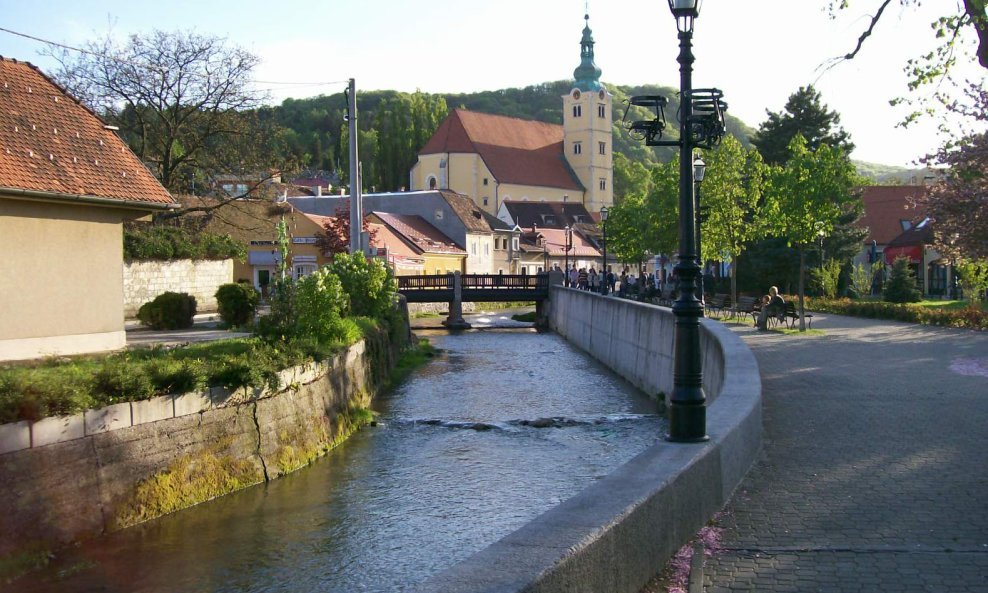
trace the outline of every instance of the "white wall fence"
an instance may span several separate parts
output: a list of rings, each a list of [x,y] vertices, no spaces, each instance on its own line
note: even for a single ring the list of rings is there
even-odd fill
[[[196,298],[198,312],[214,312],[217,308],[215,292],[223,284],[233,282],[233,260],[193,260],[185,259],[168,261],[141,261],[125,262],[123,270],[124,284],[124,315],[128,318],[134,317],[141,306],[164,292],[177,292],[190,294]]]

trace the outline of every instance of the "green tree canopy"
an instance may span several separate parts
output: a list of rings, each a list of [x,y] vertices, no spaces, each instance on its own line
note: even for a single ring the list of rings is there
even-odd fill
[[[774,165],[785,163],[790,157],[790,144],[797,135],[802,136],[807,147],[811,150],[815,150],[824,144],[837,148],[849,155],[855,146],[850,142],[849,134],[839,126],[840,117],[836,112],[830,111],[822,102],[820,93],[811,85],[806,87],[801,87],[790,96],[782,112],[768,112],[768,119],[762,123],[751,141],[757,148],[766,163]]]
[[[736,266],[738,258],[748,243],[764,236],[768,221],[761,211],[765,168],[759,153],[752,149],[745,149],[735,137],[727,136],[714,150],[705,152],[703,156],[707,166],[705,178],[701,185],[700,202],[704,220],[701,234],[702,246],[701,253],[705,259],[716,259],[732,262],[732,298],[736,298]]]
[[[853,189],[861,183],[852,163],[840,149],[824,144],[811,151],[802,135],[797,135],[789,145],[790,159],[782,166],[773,168],[770,173],[765,212],[770,232],[786,240],[788,244],[797,246],[800,256],[799,279],[800,311],[802,315],[805,290],[805,247],[817,241],[821,234],[825,237],[831,235],[843,215],[849,210],[855,208],[860,201]],[[801,316],[801,330],[806,328]]]

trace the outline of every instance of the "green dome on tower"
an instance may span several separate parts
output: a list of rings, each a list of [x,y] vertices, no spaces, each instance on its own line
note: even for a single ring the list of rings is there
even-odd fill
[[[583,34],[581,42],[581,64],[574,70],[575,87],[583,91],[599,90],[603,88],[600,82],[601,70],[594,62],[594,41],[592,35],[592,31],[589,26],[589,15],[585,14],[586,27],[583,30]]]

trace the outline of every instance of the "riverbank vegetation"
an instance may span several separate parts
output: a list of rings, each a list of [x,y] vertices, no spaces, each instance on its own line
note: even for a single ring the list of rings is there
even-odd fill
[[[49,416],[68,415],[107,405],[199,390],[213,385],[233,390],[242,387],[279,388],[279,370],[327,358],[375,331],[389,331],[395,339],[404,329],[404,321],[392,304],[397,295],[394,279],[381,263],[340,253],[332,264],[296,282],[281,281],[271,304],[272,313],[257,324],[255,336],[170,348],[159,346],[100,356],[53,358],[27,363],[0,366],[0,423],[24,420],[35,421]]]

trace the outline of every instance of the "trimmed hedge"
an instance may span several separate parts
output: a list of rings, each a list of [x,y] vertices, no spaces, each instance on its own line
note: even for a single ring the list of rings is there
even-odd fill
[[[954,327],[981,330],[988,330],[988,311],[983,310],[976,304],[960,309],[947,309],[906,304],[898,304],[886,302],[843,299],[832,300],[806,297],[806,308],[810,310],[858,317],[893,320],[947,327]]]
[[[166,292],[157,296],[153,300],[142,305],[138,311],[137,316],[141,323],[157,330],[185,329],[192,327],[197,308],[196,298],[186,293]]]
[[[217,300],[219,313],[224,323],[232,327],[246,326],[252,323],[259,301],[260,295],[254,287],[246,283],[228,283],[220,286],[214,295]]]

